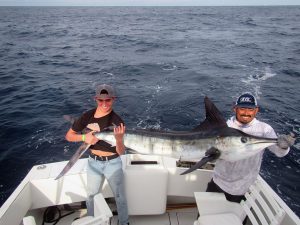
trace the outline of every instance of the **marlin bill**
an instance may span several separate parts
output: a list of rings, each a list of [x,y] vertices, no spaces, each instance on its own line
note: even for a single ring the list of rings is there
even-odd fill
[[[158,131],[143,129],[138,129],[132,130],[126,129],[124,136],[124,144],[129,150],[128,152],[132,154],[144,154],[165,156],[183,160],[187,160],[198,161],[195,165],[183,173],[183,175],[201,167],[208,162],[218,159],[224,159],[230,161],[235,161],[249,157],[257,153],[267,147],[277,143],[277,139],[257,137],[246,134],[236,129],[228,127],[224,118],[221,113],[208,97],[204,98],[206,114],[205,120],[192,130],[188,131]],[[88,145],[84,144],[77,151],[60,174],[56,179],[60,178],[70,170],[70,169],[89,147]],[[115,146],[115,138],[112,129],[107,129],[103,131],[94,133],[99,140],[103,140]]]

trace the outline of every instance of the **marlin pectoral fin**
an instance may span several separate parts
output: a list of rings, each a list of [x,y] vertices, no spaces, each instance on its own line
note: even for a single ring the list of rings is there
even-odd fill
[[[83,144],[79,147],[75,153],[71,158],[67,164],[60,173],[55,179],[56,180],[60,178],[65,175],[78,160],[86,151],[90,146],[89,144],[84,144],[86,143]]]
[[[210,162],[216,160],[220,155],[220,151],[217,149],[213,147],[209,149],[208,149],[205,154],[206,156],[199,161],[190,168],[179,175],[184,175],[189,173],[195,170],[200,168],[208,162]]]

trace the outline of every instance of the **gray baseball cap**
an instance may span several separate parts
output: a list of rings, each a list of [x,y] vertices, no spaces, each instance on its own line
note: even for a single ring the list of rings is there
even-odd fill
[[[103,85],[98,85],[96,88],[96,93],[95,98],[105,99],[106,98],[111,98],[116,97],[115,92],[112,86],[105,84],[101,84]]]

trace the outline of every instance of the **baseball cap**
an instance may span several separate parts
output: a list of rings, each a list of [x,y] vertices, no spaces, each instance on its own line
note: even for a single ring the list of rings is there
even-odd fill
[[[248,93],[243,93],[245,94],[240,95],[237,100],[235,105],[236,107],[247,108],[256,108],[258,106],[257,103],[256,99],[252,94]]]
[[[101,84],[103,85],[98,85],[96,88],[96,93],[95,98],[111,98],[116,97],[115,94],[115,92],[112,86],[105,84]]]

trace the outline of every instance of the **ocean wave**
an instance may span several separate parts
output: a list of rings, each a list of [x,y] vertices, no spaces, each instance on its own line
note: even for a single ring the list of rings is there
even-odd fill
[[[297,71],[293,69],[285,69],[280,71],[284,74],[290,75],[292,77],[300,77],[300,71]]]
[[[258,99],[260,99],[260,95],[262,94],[261,87],[267,80],[271,79],[278,74],[274,73],[274,71],[273,73],[270,67],[266,67],[263,69],[257,69],[246,77],[247,78],[242,78],[241,81],[242,82],[247,86],[247,90],[252,90],[252,91],[257,98]]]
[[[251,49],[261,50],[261,46],[260,48],[259,44],[252,42],[248,43],[245,43],[237,45],[238,48],[242,48]]]
[[[250,18],[246,18],[246,19],[241,21],[241,24],[248,26],[257,26],[257,24],[254,19]]]

